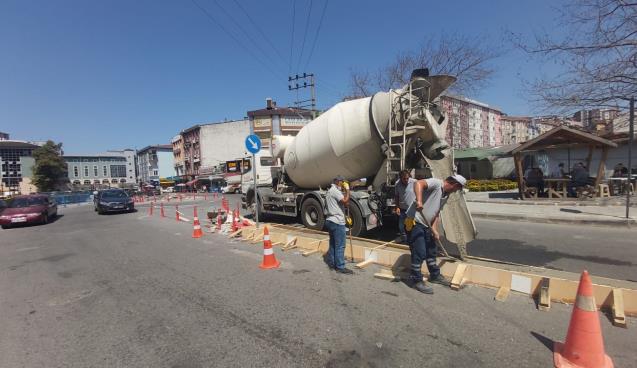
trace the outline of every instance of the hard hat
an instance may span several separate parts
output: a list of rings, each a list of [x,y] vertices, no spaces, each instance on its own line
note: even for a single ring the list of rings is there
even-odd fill
[[[462,175],[458,174],[455,174],[448,177],[448,179],[452,179],[452,180],[458,183],[463,187],[466,185],[466,180]]]

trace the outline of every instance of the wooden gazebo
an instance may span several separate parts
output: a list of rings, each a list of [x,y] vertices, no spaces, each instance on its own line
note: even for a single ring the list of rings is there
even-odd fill
[[[564,126],[560,126],[542,134],[533,139],[523,143],[519,146],[511,151],[514,158],[515,168],[518,182],[518,186],[520,199],[524,199],[523,187],[524,187],[523,179],[524,173],[522,167],[522,154],[525,152],[531,152],[540,150],[553,148],[574,147],[588,146],[588,153],[586,161],[587,168],[589,167],[594,149],[602,149],[601,158],[597,173],[595,180],[595,188],[597,188],[603,178],[605,169],[605,162],[607,158],[609,147],[617,147],[617,144],[611,141],[592,134]]]

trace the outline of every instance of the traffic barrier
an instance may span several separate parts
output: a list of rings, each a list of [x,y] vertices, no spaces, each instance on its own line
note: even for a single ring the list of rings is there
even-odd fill
[[[276,258],[272,248],[272,244],[270,240],[269,231],[266,225],[263,232],[264,252],[263,260],[259,267],[263,269],[271,269],[280,267],[280,262]]]
[[[593,291],[593,286],[587,271],[584,271],[581,276],[565,342],[563,343],[555,342],[554,349],[554,366],[560,368],[578,367],[587,368],[612,368],[613,364],[611,358],[605,354],[603,339],[600,323]]]
[[[160,205],[160,217],[164,218],[165,216],[166,218],[164,210],[164,205],[162,202]]]
[[[195,238],[201,238],[203,234],[200,223],[198,217],[197,210],[197,206],[194,206],[193,213],[194,217],[193,224],[193,232],[192,237]]]
[[[180,222],[180,214],[178,205],[175,206],[175,210],[176,218],[177,222]]]

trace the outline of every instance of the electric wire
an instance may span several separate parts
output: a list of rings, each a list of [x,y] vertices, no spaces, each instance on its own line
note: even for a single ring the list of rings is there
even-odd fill
[[[308,67],[312,57],[316,44],[318,38],[320,33],[323,21],[329,1],[330,0],[325,0],[325,1],[321,14],[316,33],[311,46],[309,55],[304,67],[304,70],[307,70]]]
[[[253,59],[259,63],[271,73],[278,79],[282,79],[282,77],[269,66],[265,63],[238,39],[230,32],[215,18],[204,8],[195,0],[190,0],[209,20],[215,24],[227,35],[238,45],[242,48],[253,57]]]
[[[310,0],[306,22],[305,27],[304,33],[301,50],[298,61],[296,71],[298,74],[300,67],[303,56],[305,44],[310,21],[313,2],[314,1]]]
[[[241,10],[246,16],[252,25],[254,26],[264,39],[272,48],[275,52],[283,61],[285,64],[285,59],[274,43],[273,43],[267,35],[258,25],[249,14],[245,9],[237,0],[233,0],[234,2]]]

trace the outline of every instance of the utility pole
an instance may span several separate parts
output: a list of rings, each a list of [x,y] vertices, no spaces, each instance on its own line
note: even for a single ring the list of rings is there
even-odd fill
[[[630,100],[629,123],[629,129],[628,152],[628,179],[626,187],[626,218],[629,218],[631,188],[632,178],[632,148],[634,137],[634,119],[635,115],[634,108],[635,100],[633,96]]]
[[[288,78],[288,83],[290,83],[288,86],[289,91],[296,90],[303,88],[310,88],[310,96],[311,96],[309,100],[303,100],[295,101],[294,104],[297,108],[311,107],[312,117],[313,119],[316,118],[316,106],[315,83],[314,73],[303,73],[302,75],[296,74],[294,77],[290,76]],[[291,83],[291,82],[295,81],[294,86]],[[300,80],[302,80],[302,85],[300,81]],[[308,105],[307,103],[311,103]]]

